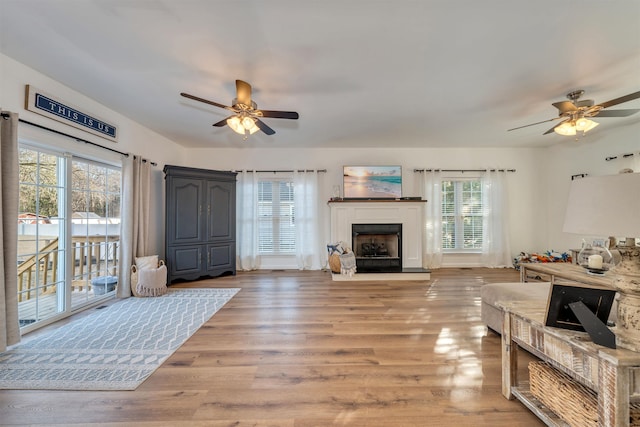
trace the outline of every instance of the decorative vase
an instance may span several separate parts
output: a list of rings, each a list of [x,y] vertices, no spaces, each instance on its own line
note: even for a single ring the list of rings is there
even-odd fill
[[[640,353],[640,247],[628,243],[629,246],[619,246],[615,248],[621,253],[621,260],[612,270],[614,277],[614,286],[618,291],[619,298],[618,305],[616,327],[613,332],[616,334],[616,342],[619,347],[625,348]]]

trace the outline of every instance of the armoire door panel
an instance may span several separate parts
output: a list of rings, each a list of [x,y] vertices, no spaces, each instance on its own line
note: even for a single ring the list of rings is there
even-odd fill
[[[207,270],[227,270],[235,274],[235,243],[227,243],[229,244],[213,245],[209,245],[207,248],[208,253],[207,266]]]
[[[235,215],[231,216],[235,211],[235,183],[223,182],[218,183],[209,181],[207,189],[209,211],[207,233],[207,241],[213,241],[230,240],[234,239],[235,223]]]
[[[172,247],[167,257],[173,261],[169,264],[170,274],[178,276],[183,275],[187,275],[200,273],[202,270],[202,246],[188,246],[184,247]]]
[[[171,244],[179,244],[194,243],[202,241],[203,237],[202,232],[203,203],[202,190],[202,182],[186,178],[173,177],[171,189],[172,194],[170,198],[171,202],[170,208],[173,212],[169,215],[172,219],[170,226],[171,236],[170,235]]]

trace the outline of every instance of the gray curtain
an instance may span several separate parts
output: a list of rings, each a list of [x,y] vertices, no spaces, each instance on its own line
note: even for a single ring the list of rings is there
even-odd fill
[[[117,296],[121,298],[126,298],[132,295],[130,279],[131,267],[137,257],[148,255],[148,239],[149,235],[151,167],[149,163],[138,156],[130,156],[123,158],[122,179],[122,195],[120,265]]]
[[[0,111],[0,164],[2,181],[0,186],[2,209],[0,209],[0,235],[2,242],[0,249],[0,272],[3,282],[0,286],[0,352],[5,351],[7,347],[20,342],[20,331],[18,313],[17,290],[17,228],[19,187],[18,182],[18,148],[17,141],[18,113]]]

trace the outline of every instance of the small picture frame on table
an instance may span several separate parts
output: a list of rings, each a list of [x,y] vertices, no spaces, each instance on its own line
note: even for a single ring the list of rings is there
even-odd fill
[[[616,293],[615,289],[563,284],[553,284],[550,290],[547,306],[545,321],[546,326],[554,327],[578,331],[585,331],[585,329],[569,305],[579,301],[585,304],[589,310],[606,326]]]

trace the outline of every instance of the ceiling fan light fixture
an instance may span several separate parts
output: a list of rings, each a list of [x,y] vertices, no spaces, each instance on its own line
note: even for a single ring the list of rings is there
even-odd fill
[[[227,119],[227,123],[230,128],[237,133],[245,135],[244,134],[245,132],[240,120],[239,116],[234,116]]]
[[[579,119],[578,119],[575,124],[576,130],[585,132],[585,133],[599,125],[599,123],[584,117],[583,117]]]
[[[572,121],[562,123],[554,128],[554,132],[561,135],[566,136],[571,136],[576,135],[576,127]]]
[[[241,118],[240,116],[234,116],[227,119],[227,123],[232,130],[239,134],[244,135],[248,132],[249,134],[253,134],[259,130],[255,122],[251,117],[247,116]]]
[[[288,119],[297,120],[299,116],[298,112],[290,111],[258,110],[257,105],[251,98],[251,85],[241,80],[236,80],[236,92],[237,96],[233,101],[233,105],[228,106],[212,101],[182,92],[181,96],[221,108],[233,112],[232,116],[221,120],[213,124],[214,127],[221,127],[227,125],[235,132],[244,136],[245,141],[249,135],[261,131],[267,135],[271,135],[276,134],[274,130],[260,119],[264,117],[267,118]]]
[[[599,125],[599,123],[589,119],[595,117],[626,117],[640,112],[640,109],[607,110],[602,112],[610,107],[638,99],[640,99],[640,90],[596,105],[593,100],[584,100],[580,101],[579,98],[584,94],[584,90],[577,90],[567,94],[568,101],[555,102],[551,104],[558,110],[558,116],[549,119],[534,123],[509,129],[506,131],[511,131],[560,119],[562,122],[543,133],[543,136],[554,132],[561,135],[574,136],[578,130],[586,133]]]
[[[243,126],[245,130],[249,131],[250,134],[252,134],[259,130],[254,119],[248,116],[247,116],[242,119],[242,126]]]

